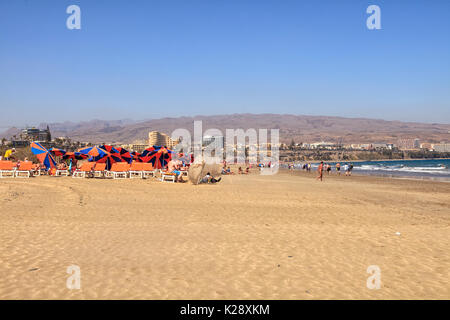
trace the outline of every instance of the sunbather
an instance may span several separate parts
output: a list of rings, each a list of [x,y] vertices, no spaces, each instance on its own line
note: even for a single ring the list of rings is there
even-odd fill
[[[175,180],[179,182],[183,182],[183,181],[180,169],[181,164],[180,161],[176,160],[171,160],[168,164],[168,170],[166,170],[170,173],[172,173],[176,174],[176,178]]]
[[[221,177],[217,179],[215,179],[215,178],[211,176],[210,172],[209,172],[201,179],[200,183],[209,183],[213,184],[221,181]]]

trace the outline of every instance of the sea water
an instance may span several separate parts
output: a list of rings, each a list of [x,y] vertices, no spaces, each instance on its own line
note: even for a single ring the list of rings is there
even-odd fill
[[[341,173],[344,173],[343,168],[345,164],[354,164],[353,172],[356,173],[374,175],[401,177],[432,178],[450,180],[450,159],[428,159],[422,160],[399,160],[377,161],[343,161],[339,162],[341,165]],[[335,166],[336,162],[323,162],[332,165],[332,172],[335,173]],[[311,168],[316,169],[318,165],[317,163],[313,163]],[[294,168],[301,169],[301,165],[297,164]]]

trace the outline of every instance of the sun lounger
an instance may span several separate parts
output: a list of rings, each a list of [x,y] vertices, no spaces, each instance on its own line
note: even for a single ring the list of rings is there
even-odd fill
[[[137,162],[133,162],[130,167],[129,174],[129,178],[143,178],[143,167],[144,163]]]
[[[91,172],[93,167],[94,167],[95,163],[91,162],[87,162],[83,164],[80,169],[75,170],[72,176],[74,178],[84,178]]]
[[[14,177],[15,175],[15,173],[14,166],[12,161],[0,161],[0,178],[10,177]]]
[[[69,176],[69,170],[65,169],[57,169],[55,173],[55,176]]]
[[[39,168],[37,164],[33,164],[32,169],[32,175],[35,176],[40,176],[41,174],[41,170],[43,170]]]
[[[69,176],[69,170],[67,169],[56,169],[55,174],[53,175],[58,176]]]
[[[175,183],[176,181],[176,177],[177,177],[176,173],[166,172],[162,171],[164,172],[161,172],[161,182],[171,181],[171,182]]]
[[[15,177],[20,178],[29,178],[32,176],[33,164],[31,161],[24,161],[20,163],[19,167],[15,172]]]
[[[94,177],[99,178],[105,177],[106,165],[106,163],[97,163],[94,168]]]
[[[114,179],[124,179],[128,177],[128,173],[130,166],[128,163],[124,162],[118,162],[113,164],[112,165],[111,169],[106,175],[107,177],[111,177]]]
[[[188,169],[186,166],[185,168],[181,168],[180,170],[181,174],[181,176],[185,176],[188,177]]]
[[[143,173],[143,178],[147,178],[151,176],[154,177],[156,176],[156,171],[151,163],[143,163],[142,169]]]

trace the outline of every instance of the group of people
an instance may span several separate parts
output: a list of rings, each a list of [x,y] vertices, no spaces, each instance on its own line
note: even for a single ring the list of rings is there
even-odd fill
[[[234,173],[231,169],[229,165],[228,167],[225,163],[222,168],[221,174],[224,175],[233,175]],[[250,172],[250,168],[248,165],[245,169],[245,170],[240,166],[238,169],[238,174],[249,174]]]
[[[224,175],[230,175],[235,173],[233,172],[232,172],[230,167],[228,165],[228,168],[225,164],[222,168],[221,174]]]
[[[319,165],[317,170],[318,172],[317,180],[318,180],[322,181],[323,177],[323,171],[326,171],[328,175],[329,174],[331,173],[331,165],[329,164],[325,164],[322,160]],[[353,168],[353,164],[349,164],[345,163],[343,169],[345,173],[346,176],[350,176],[352,172]],[[340,163],[336,163],[335,168],[338,175],[342,174],[341,173],[341,165]]]

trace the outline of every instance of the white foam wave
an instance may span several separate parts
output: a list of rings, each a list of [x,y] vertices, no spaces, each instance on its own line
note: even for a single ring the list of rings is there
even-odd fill
[[[399,172],[420,173],[441,174],[450,175],[450,169],[443,167],[411,167],[399,165],[386,166],[382,165],[363,165],[355,167],[356,170],[373,171],[380,171]]]

